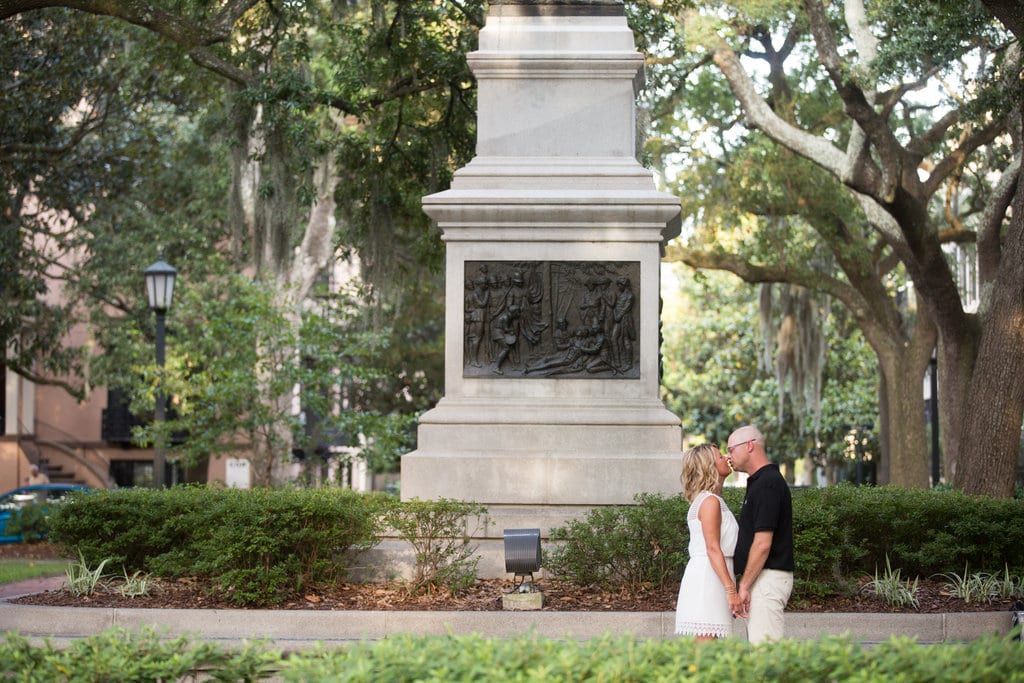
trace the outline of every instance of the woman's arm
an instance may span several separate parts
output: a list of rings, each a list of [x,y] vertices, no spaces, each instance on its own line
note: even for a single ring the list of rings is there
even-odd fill
[[[715,496],[708,496],[701,504],[697,516],[701,523],[701,527],[710,564],[723,585],[730,608],[734,615],[738,615],[741,604],[734,578],[729,571],[724,554],[721,548],[721,525],[722,517],[719,499]]]

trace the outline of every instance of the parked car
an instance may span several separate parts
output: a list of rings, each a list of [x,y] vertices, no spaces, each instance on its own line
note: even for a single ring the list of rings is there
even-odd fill
[[[7,524],[13,513],[33,503],[40,503],[45,510],[47,505],[58,504],[73,491],[88,490],[89,487],[76,484],[37,484],[17,488],[0,495],[0,543],[14,543],[23,541],[21,534],[7,534]]]

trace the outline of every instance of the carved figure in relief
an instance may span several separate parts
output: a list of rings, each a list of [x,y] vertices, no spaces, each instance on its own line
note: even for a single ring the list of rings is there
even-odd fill
[[[498,318],[493,329],[492,339],[499,350],[497,354],[492,372],[499,375],[504,374],[501,366],[517,348],[519,337],[519,318],[520,312],[518,306],[513,305],[508,307]],[[512,358],[512,363],[516,362],[518,358]]]
[[[617,292],[612,312],[613,321],[611,335],[615,367],[624,372],[634,365],[634,351],[633,342],[637,336],[633,320],[632,310],[634,305],[634,296],[628,277],[619,277],[616,282]]]
[[[481,367],[481,351],[482,343],[485,337],[485,324],[489,294],[485,277],[474,280],[467,280],[465,284],[465,341],[469,364],[475,367]]]

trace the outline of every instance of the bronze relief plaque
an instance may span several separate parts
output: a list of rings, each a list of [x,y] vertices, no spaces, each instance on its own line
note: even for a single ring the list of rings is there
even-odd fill
[[[466,261],[464,273],[464,377],[638,379],[639,375],[639,301],[640,263],[608,261]]]

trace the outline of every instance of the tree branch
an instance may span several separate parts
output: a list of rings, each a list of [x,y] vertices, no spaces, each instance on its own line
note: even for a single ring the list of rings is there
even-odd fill
[[[953,172],[963,164],[967,157],[980,147],[991,142],[1005,131],[1006,127],[1003,121],[997,121],[975,130],[955,149],[937,163],[922,186],[926,196],[931,196],[948,177]]]
[[[0,20],[28,11],[54,7],[62,7],[98,15],[113,17],[144,28],[182,47],[195,63],[243,85],[252,85],[256,83],[255,77],[213,53],[208,47],[229,40],[232,23],[258,0],[229,0],[209,26],[200,25],[143,0],[0,0]]]
[[[847,77],[848,72],[844,68],[827,14],[820,0],[804,0],[804,6],[819,57],[844,105],[845,110],[863,130],[878,157],[878,165],[881,175],[874,187],[865,182],[857,183],[857,190],[870,194],[880,201],[889,202],[894,198],[897,185],[909,177],[903,172],[902,151],[884,119],[876,113],[866,93],[851,79]]]
[[[844,153],[827,141],[790,124],[774,113],[757,91],[753,82],[742,66],[735,52],[723,42],[713,52],[714,61],[724,74],[751,124],[773,139],[808,159],[822,166],[839,178],[843,178],[846,165]]]

